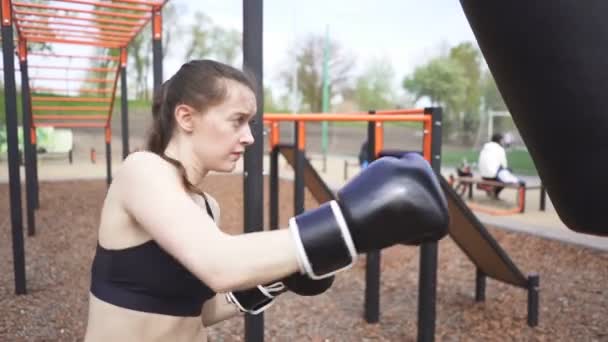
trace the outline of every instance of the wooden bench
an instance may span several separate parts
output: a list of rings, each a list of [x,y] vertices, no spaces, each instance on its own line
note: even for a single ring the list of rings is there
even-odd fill
[[[493,192],[496,187],[501,187],[513,189],[517,190],[516,201],[517,206],[512,210],[508,210],[509,213],[521,213],[525,212],[526,198],[526,190],[540,190],[539,210],[545,211],[546,205],[546,190],[542,183],[539,185],[521,185],[517,183],[504,183],[496,181],[485,180],[480,178],[470,177],[459,177],[451,175],[449,181],[452,187],[462,196],[464,196],[465,192],[468,192],[468,199],[472,199],[474,184],[477,189]]]

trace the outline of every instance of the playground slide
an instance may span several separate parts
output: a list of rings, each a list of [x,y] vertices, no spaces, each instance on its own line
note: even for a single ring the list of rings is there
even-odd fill
[[[520,271],[505,252],[489,233],[482,223],[477,218],[458,194],[454,191],[445,178],[440,177],[440,182],[448,201],[448,205],[450,217],[449,235],[476,266],[479,269],[486,275],[498,280],[520,287],[527,288],[528,281],[526,276]]]
[[[439,177],[440,183],[448,201],[450,217],[449,235],[483,274],[500,281],[524,288],[528,288],[528,279],[519,269],[491,235],[485,227],[443,177]],[[308,160],[304,158],[304,184],[316,200],[321,203],[334,199],[334,194]],[[277,147],[288,163],[293,167],[295,157],[293,145],[277,145]]]
[[[308,159],[304,158],[304,179],[305,185],[315,199],[320,204],[335,199],[334,194],[311,164]],[[295,155],[293,146],[289,145],[281,145],[281,144],[274,147],[279,149],[279,151],[290,165],[295,168]]]

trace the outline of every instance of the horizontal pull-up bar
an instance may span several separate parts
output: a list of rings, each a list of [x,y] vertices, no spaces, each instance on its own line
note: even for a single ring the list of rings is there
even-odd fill
[[[108,25],[96,24],[88,24],[78,23],[67,21],[57,21],[49,22],[48,19],[45,20],[33,18],[19,18],[15,18],[19,26],[20,24],[27,22],[31,23],[44,24],[48,24],[66,26],[73,27],[94,28],[102,30],[113,31],[117,31],[124,32],[133,33],[137,32],[137,27],[125,27]]]
[[[59,43],[72,44],[92,46],[98,47],[111,48],[120,48],[125,46],[125,44],[118,43],[114,43],[99,41],[91,41],[71,39],[48,38],[41,36],[31,36],[25,35],[23,38],[29,42],[50,43]]]
[[[52,53],[32,52],[28,52],[28,55],[32,56],[32,55],[44,57],[68,58],[88,59],[97,60],[102,60],[119,61],[119,57],[117,56],[102,56],[80,55],[66,54]]]
[[[30,91],[37,93],[60,92],[64,93],[69,92],[87,93],[92,94],[105,94],[112,93],[114,89],[90,89],[86,88],[76,89],[69,89],[63,88],[63,89],[47,87],[30,87]]]
[[[109,117],[106,115],[34,115],[32,116],[34,120],[105,120]]]
[[[29,80],[59,81],[75,81],[79,82],[100,83],[112,83],[115,81],[113,80],[104,79],[98,78],[83,78],[85,79],[77,78],[65,78],[55,77],[37,76],[33,76],[29,78],[31,79]]]
[[[109,108],[105,106],[37,106],[36,105],[32,106],[32,111],[107,111]]]
[[[23,10],[14,10],[15,14],[21,16],[17,18],[20,19],[27,15],[32,16],[53,18],[68,19],[73,20],[84,21],[94,23],[103,23],[120,25],[130,27],[137,27],[142,24],[138,19],[138,21],[132,20],[108,19],[104,18],[81,17],[77,16],[67,15],[56,13],[49,13],[33,11]]]
[[[48,123],[45,122],[41,123],[34,123],[33,126],[36,127],[45,127],[68,128],[106,128],[106,123],[83,122],[79,122],[67,123],[63,122],[55,123]]]
[[[46,32],[52,32],[55,34],[83,33],[95,35],[111,34],[112,36],[119,37],[130,38],[134,35],[132,33],[128,33],[121,31],[116,31],[92,28],[90,27],[78,28],[80,29],[72,28],[68,28],[56,26],[52,26],[50,22],[49,25],[42,25],[20,24],[20,28],[24,29],[37,30],[42,30]]]
[[[91,97],[64,97],[42,96],[32,96],[31,99],[32,101],[51,102],[92,102],[111,103],[111,98]]]
[[[159,1],[138,0],[137,0],[115,0],[112,2],[119,3],[127,3],[143,5],[154,7],[159,7],[163,5],[167,0]]]
[[[82,0],[54,0],[57,2],[71,3],[80,4],[91,5],[95,7],[101,7],[105,8],[118,9],[134,11],[149,11],[149,8],[145,7],[136,6],[105,2],[98,1]]]
[[[78,67],[66,66],[46,65],[28,65],[28,68],[37,69],[42,69],[65,70],[77,70],[82,71],[105,72],[116,72],[117,68],[115,67],[110,67],[106,68],[100,67]]]
[[[368,121],[377,121],[381,122],[390,121],[407,121],[422,122],[431,121],[431,116],[422,114],[396,114],[392,115],[382,114],[378,115],[362,114],[274,114],[264,114],[264,121],[268,122],[279,121]]]
[[[54,11],[62,11],[80,13],[91,14],[103,16],[119,17],[131,19],[145,19],[150,17],[150,14],[135,14],[127,13],[116,11],[109,11],[91,10],[75,8],[61,7],[49,5],[31,3],[13,2],[13,6],[19,7],[41,9],[49,10]]]
[[[40,36],[47,36],[51,38],[78,39],[86,39],[102,41],[109,42],[118,42],[127,43],[130,41],[130,37],[122,37],[116,36],[112,33],[104,32],[91,32],[87,31],[75,32],[64,32],[60,30],[46,29],[25,29],[21,30],[21,34],[25,36],[35,35]]]

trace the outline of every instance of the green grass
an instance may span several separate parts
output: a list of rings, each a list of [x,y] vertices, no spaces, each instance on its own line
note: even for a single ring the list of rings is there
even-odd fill
[[[515,173],[527,175],[537,175],[537,172],[533,162],[529,154],[526,150],[509,150],[507,153],[507,159],[510,167]],[[465,157],[469,164],[470,163],[477,163],[479,151],[475,150],[468,150],[456,151],[444,150],[442,153],[442,165],[452,167],[459,167]]]

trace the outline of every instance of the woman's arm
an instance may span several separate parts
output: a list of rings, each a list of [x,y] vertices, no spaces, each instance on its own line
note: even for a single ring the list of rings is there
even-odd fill
[[[243,313],[233,304],[228,302],[226,295],[222,293],[218,293],[216,296],[209,300],[204,303],[201,316],[202,322],[205,327],[208,327],[222,321],[240,314]]]
[[[214,222],[191,198],[182,185],[180,175],[174,167],[152,153],[139,152],[131,155],[126,159],[121,171],[116,177],[114,186],[121,189],[120,198],[125,209],[158,244],[216,292],[221,293],[239,289],[249,288],[285,277],[299,271],[295,243],[288,230],[280,230],[252,233],[233,236],[223,233]]]

